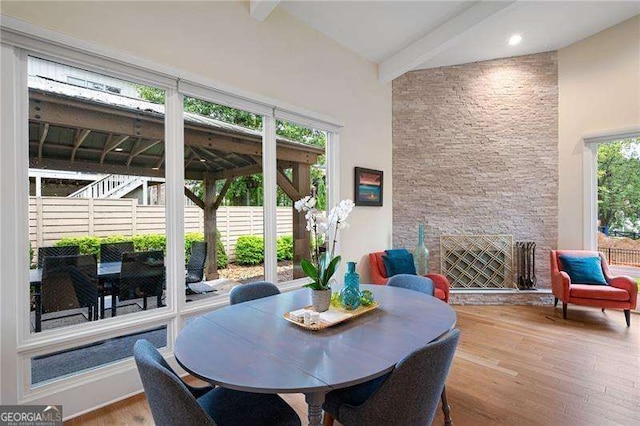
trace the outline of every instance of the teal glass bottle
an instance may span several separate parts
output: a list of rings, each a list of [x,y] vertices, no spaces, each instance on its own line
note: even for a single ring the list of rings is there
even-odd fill
[[[348,268],[344,278],[344,285],[340,293],[340,299],[341,303],[345,309],[350,310],[357,309],[360,305],[360,299],[361,295],[359,286],[360,282],[360,278],[355,269],[356,263],[354,262],[348,262],[347,266]]]
[[[417,275],[425,275],[429,273],[429,252],[425,244],[425,225],[420,223],[418,233],[418,243],[414,252],[414,262]]]

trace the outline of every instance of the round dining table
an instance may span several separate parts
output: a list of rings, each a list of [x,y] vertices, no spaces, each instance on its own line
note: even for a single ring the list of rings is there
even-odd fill
[[[414,351],[445,334],[456,325],[456,313],[450,306],[434,297],[413,290],[377,285],[361,285],[362,289],[371,290],[380,306],[376,309],[328,328],[316,331],[308,331],[283,319],[285,313],[310,305],[310,290],[306,288],[230,306],[214,311],[190,321],[177,337],[174,351],[178,363],[189,373],[214,385],[236,390],[259,393],[303,393],[308,406],[309,425],[320,425],[322,420],[322,405],[329,391],[362,383],[390,372],[399,361]]]

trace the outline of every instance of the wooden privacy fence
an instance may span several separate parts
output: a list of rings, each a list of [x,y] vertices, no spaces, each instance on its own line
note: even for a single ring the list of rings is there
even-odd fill
[[[165,234],[165,205],[151,206],[139,205],[137,199],[84,199],[53,197],[30,197],[29,206],[29,240],[35,253],[39,247],[53,246],[60,239],[68,237],[124,235],[129,236],[137,234]],[[220,206],[217,212],[217,227],[230,260],[235,260],[235,247],[237,238],[243,235],[263,235],[263,207],[236,207]],[[203,210],[196,206],[184,206],[185,232],[203,232]],[[292,234],[292,207],[277,207],[277,231],[279,236]]]

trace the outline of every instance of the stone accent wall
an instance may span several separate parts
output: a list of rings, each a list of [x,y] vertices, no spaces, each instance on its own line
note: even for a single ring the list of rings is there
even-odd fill
[[[558,73],[556,52],[539,54],[410,72],[393,81],[393,247],[416,247],[418,223],[424,222],[427,226],[427,245],[431,253],[431,271],[440,271],[439,238],[441,234],[512,234],[515,240],[534,240],[537,244],[536,267],[539,288],[550,287],[548,259],[549,250],[556,247],[558,232]]]

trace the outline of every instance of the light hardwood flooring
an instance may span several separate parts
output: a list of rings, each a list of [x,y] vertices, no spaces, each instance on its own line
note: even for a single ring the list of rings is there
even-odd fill
[[[448,396],[455,425],[485,425],[494,424],[517,425],[640,425],[640,315],[632,314],[631,329],[625,326],[623,312],[613,310],[603,313],[598,309],[569,305],[569,320],[562,320],[561,310],[546,306],[455,306],[458,316],[458,327],[461,331],[461,340],[447,383]],[[139,395],[72,420],[68,424],[73,425],[152,424],[152,418],[144,396]],[[285,399],[294,407],[306,425],[306,406],[302,395],[285,395]],[[434,425],[443,425],[443,415],[439,409]]]

